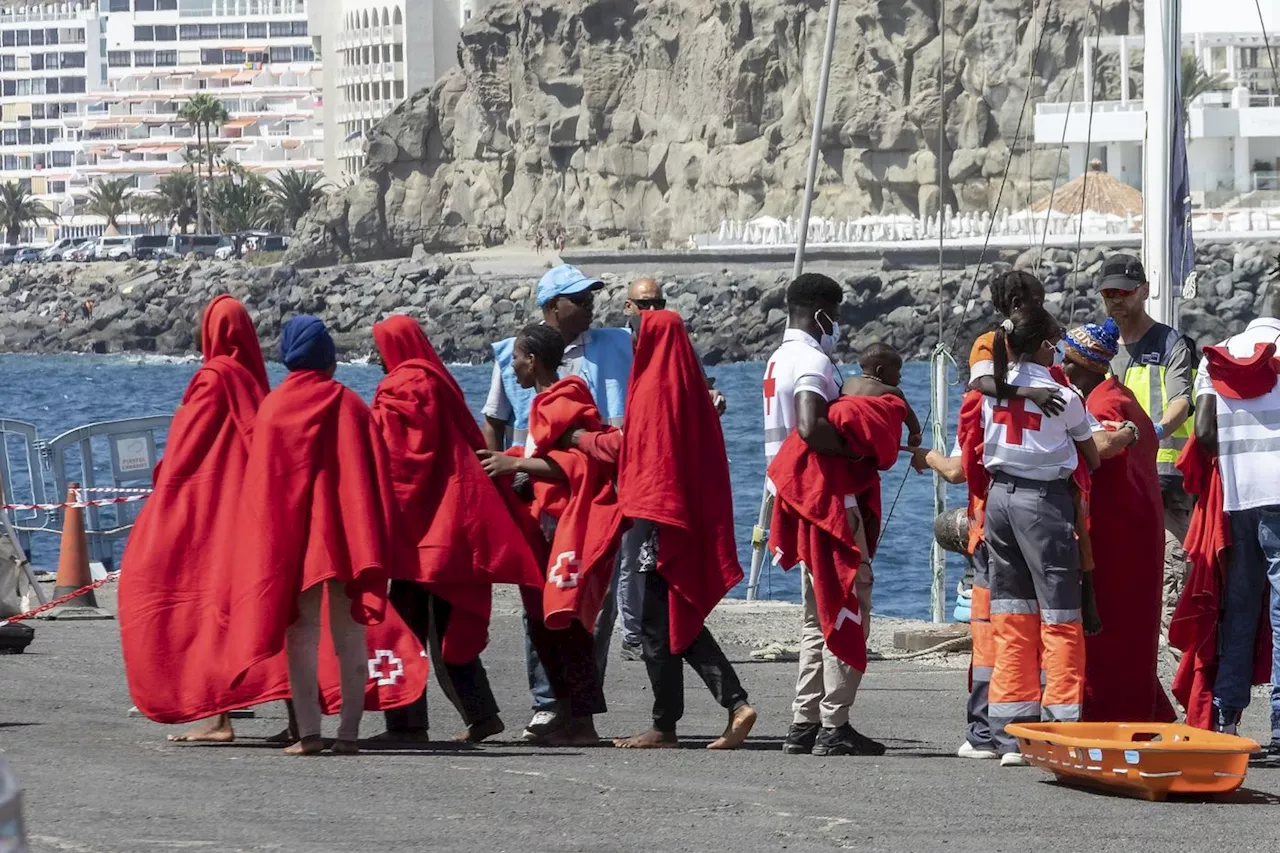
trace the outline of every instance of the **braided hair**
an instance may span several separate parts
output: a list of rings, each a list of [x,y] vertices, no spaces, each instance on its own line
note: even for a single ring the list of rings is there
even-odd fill
[[[1010,317],[1019,309],[1033,304],[1042,305],[1044,300],[1044,285],[1035,275],[1024,270],[1010,270],[997,276],[991,283],[990,287],[992,303],[1002,317]]]
[[[1057,319],[1041,305],[1029,305],[1021,308],[996,330],[992,354],[996,387],[998,400],[1011,397],[1007,380],[1010,352],[1018,359],[1037,352],[1045,342],[1051,339],[1058,327]]]

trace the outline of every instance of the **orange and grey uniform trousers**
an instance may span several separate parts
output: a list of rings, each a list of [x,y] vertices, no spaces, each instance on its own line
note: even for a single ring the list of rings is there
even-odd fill
[[[999,753],[1019,752],[1016,740],[1005,731],[1009,723],[1041,721],[1077,721],[1080,717],[1084,683],[1085,650],[1081,615],[1081,565],[1075,531],[1075,505],[1066,479],[1035,481],[996,472],[989,491],[985,520],[985,539],[988,549],[991,622],[994,636],[995,656],[989,691],[990,728]],[[1041,666],[1044,670],[1044,685],[1041,689]]]
[[[970,627],[972,649],[971,654],[970,693],[967,705],[967,723],[966,740],[976,749],[995,749],[989,718],[989,689],[995,658],[995,644],[991,618],[991,598],[987,547],[985,542],[979,541],[972,555],[974,570],[971,597]]]

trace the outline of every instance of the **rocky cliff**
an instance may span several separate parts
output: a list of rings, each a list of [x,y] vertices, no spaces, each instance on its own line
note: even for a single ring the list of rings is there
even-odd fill
[[[451,362],[490,362],[490,344],[540,316],[533,302],[534,275],[479,275],[464,261],[418,252],[408,258],[313,269],[255,267],[236,262],[171,262],[163,264],[10,266],[0,270],[0,352],[155,352],[173,355],[196,355],[198,322],[205,304],[217,294],[230,292],[249,307],[268,357],[274,357],[282,321],[297,313],[316,313],[330,325],[344,359],[370,353],[372,324],[395,312],[418,317],[442,357]],[[996,320],[985,286],[993,275],[1015,265],[1034,268],[1046,283],[1049,306],[1064,323],[1097,320],[1101,310],[1091,284],[1102,263],[1102,249],[1085,250],[1077,267],[1073,252],[1048,249],[1044,254],[1001,252],[980,269],[907,269],[890,259],[843,266],[834,274],[846,290],[840,321],[845,331],[837,357],[847,363],[870,342],[887,341],[912,359],[926,358],[936,342],[940,286],[945,339],[962,363],[975,336],[992,328]],[[763,358],[777,345],[785,325],[784,294],[788,273],[739,264],[710,272],[663,270],[661,264],[605,276],[607,287],[596,302],[597,324],[621,326],[626,282],[643,272],[662,280],[671,307],[683,314],[696,346],[709,364]],[[1206,244],[1197,251],[1198,297],[1181,305],[1180,328],[1201,344],[1219,342],[1256,316],[1280,245],[1252,244]],[[87,317],[83,309],[86,300],[94,304]]]
[[[406,255],[416,243],[436,251],[527,238],[539,227],[565,228],[571,243],[628,237],[658,247],[718,228],[721,219],[799,213],[826,26],[826,0],[501,0],[463,30],[458,69],[404,102],[369,133],[364,174],[303,222],[292,260],[311,264]],[[1076,66],[1087,17],[1090,37],[1098,14],[1104,33],[1133,32],[1141,12],[1141,0],[1100,0],[1100,12],[1086,0],[948,0],[941,20],[938,0],[843,0],[840,9],[815,213],[854,217],[867,213],[937,211],[940,202],[961,209],[1016,208],[1047,192],[1066,166],[1056,147],[1029,145],[1035,102],[1083,92]],[[949,180],[941,190],[937,180],[939,157]]]

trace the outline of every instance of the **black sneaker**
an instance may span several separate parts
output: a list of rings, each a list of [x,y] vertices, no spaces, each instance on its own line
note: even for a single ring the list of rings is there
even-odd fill
[[[811,753],[814,749],[821,727],[818,723],[792,723],[783,745],[783,753],[796,755]]]
[[[1261,752],[1251,756],[1249,763],[1255,767],[1273,768],[1280,767],[1280,741],[1272,741],[1269,746],[1264,748]]]
[[[848,724],[833,728],[823,728],[817,738],[811,753],[816,756],[841,756],[845,755],[882,756],[886,750],[885,746],[862,735]]]

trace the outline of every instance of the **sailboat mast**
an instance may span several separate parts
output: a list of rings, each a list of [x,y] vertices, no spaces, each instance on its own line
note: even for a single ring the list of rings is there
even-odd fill
[[[1146,0],[1144,7],[1143,103],[1146,121],[1143,169],[1143,261],[1151,287],[1146,310],[1156,321],[1177,328],[1177,290],[1181,283],[1173,282],[1172,251],[1172,179],[1173,133],[1183,133],[1183,127],[1175,127],[1180,112],[1175,101],[1181,69],[1181,0]]]

